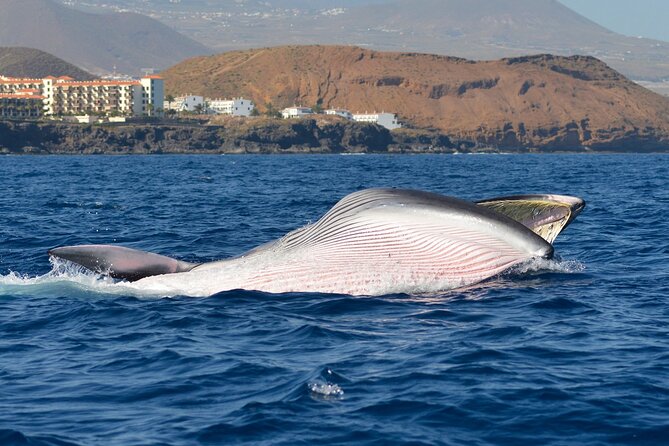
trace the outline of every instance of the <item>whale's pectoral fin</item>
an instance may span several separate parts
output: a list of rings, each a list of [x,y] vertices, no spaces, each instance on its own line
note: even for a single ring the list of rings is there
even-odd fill
[[[478,201],[477,204],[488,208],[520,222],[550,243],[572,222],[585,206],[585,201],[576,197],[556,195],[521,195],[495,198]]]
[[[111,276],[115,278],[133,281],[151,276],[189,271],[197,265],[157,254],[142,251],[124,247],[107,245],[82,245],[56,248],[48,251],[49,255],[73,262],[95,272]]]

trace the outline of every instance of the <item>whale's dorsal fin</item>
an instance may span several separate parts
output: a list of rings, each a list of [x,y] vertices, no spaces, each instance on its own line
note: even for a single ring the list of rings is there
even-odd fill
[[[48,251],[49,255],[70,261],[98,273],[104,274],[116,278],[134,281],[151,276],[189,271],[194,268],[197,264],[181,261],[165,256],[124,247],[108,245],[81,245],[56,248]]]
[[[585,201],[579,198],[569,196],[537,194],[533,195],[519,195],[494,198],[478,201],[477,204],[507,216],[519,222],[532,230],[550,243],[572,222],[585,206]]]

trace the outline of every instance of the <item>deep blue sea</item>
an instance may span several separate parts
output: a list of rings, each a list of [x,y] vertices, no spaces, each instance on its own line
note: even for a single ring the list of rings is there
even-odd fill
[[[334,156],[48,156],[0,157],[0,445],[195,445],[244,444],[279,445],[342,444],[371,445],[669,445],[669,155],[538,155]],[[61,267],[53,270],[45,251],[52,247],[75,244],[113,243],[200,262],[235,255],[317,219],[345,194],[375,185],[416,188],[474,200],[515,193],[560,193],[583,197],[589,205],[554,243],[559,260],[501,276],[472,288],[430,296],[393,295],[374,297],[298,293],[277,295],[248,291],[228,291],[208,298],[129,296],[110,292],[109,281]]]

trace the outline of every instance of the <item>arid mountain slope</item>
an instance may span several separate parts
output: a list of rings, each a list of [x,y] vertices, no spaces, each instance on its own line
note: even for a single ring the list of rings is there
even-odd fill
[[[393,111],[410,126],[437,129],[450,135],[499,146],[572,147],[581,145],[595,147],[616,142],[622,145],[669,143],[669,100],[633,83],[594,57],[542,55],[478,62],[427,54],[376,52],[355,47],[333,46],[290,46],[226,53],[215,56],[190,59],[163,72],[168,92],[174,94],[198,94],[214,97],[248,96],[263,108],[270,102],[278,108],[295,104],[312,105],[321,100],[324,107],[342,107],[355,112],[374,111]]]
[[[92,75],[61,59],[50,54],[33,48],[15,47],[0,47],[0,75],[12,77],[27,77],[42,78],[50,75],[58,77],[61,76],[69,76],[76,79],[83,80],[88,80],[93,79]]]
[[[130,74],[139,74],[141,68],[164,68],[188,57],[209,53],[206,47],[180,34],[162,23],[142,15],[130,13],[91,14],[65,7],[50,0],[1,0],[0,5],[0,46],[22,46],[35,48],[48,52],[73,63],[93,73],[110,72],[114,69]]]

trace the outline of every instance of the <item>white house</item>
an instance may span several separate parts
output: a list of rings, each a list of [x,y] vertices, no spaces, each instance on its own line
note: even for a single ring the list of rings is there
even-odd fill
[[[182,111],[194,111],[200,106],[204,107],[205,103],[204,96],[188,95],[186,96],[180,96],[175,98],[175,100],[170,103],[165,102],[164,107],[166,110],[169,109],[181,112]]]
[[[300,118],[314,114],[313,111],[310,107],[289,107],[281,111],[283,119]]]
[[[365,122],[374,123],[382,126],[390,130],[396,129],[401,127],[401,124],[399,123],[395,114],[382,112],[384,113],[358,114],[353,114],[353,120],[360,122]]]
[[[242,98],[236,98],[231,100],[221,99],[211,99],[207,100],[210,111],[217,114],[223,114],[235,116],[242,116],[246,117],[250,116],[255,107],[251,100]]]
[[[353,115],[350,111],[343,109],[327,109],[329,110],[325,110],[325,114],[328,115],[334,115],[342,117],[349,120],[353,120]]]

